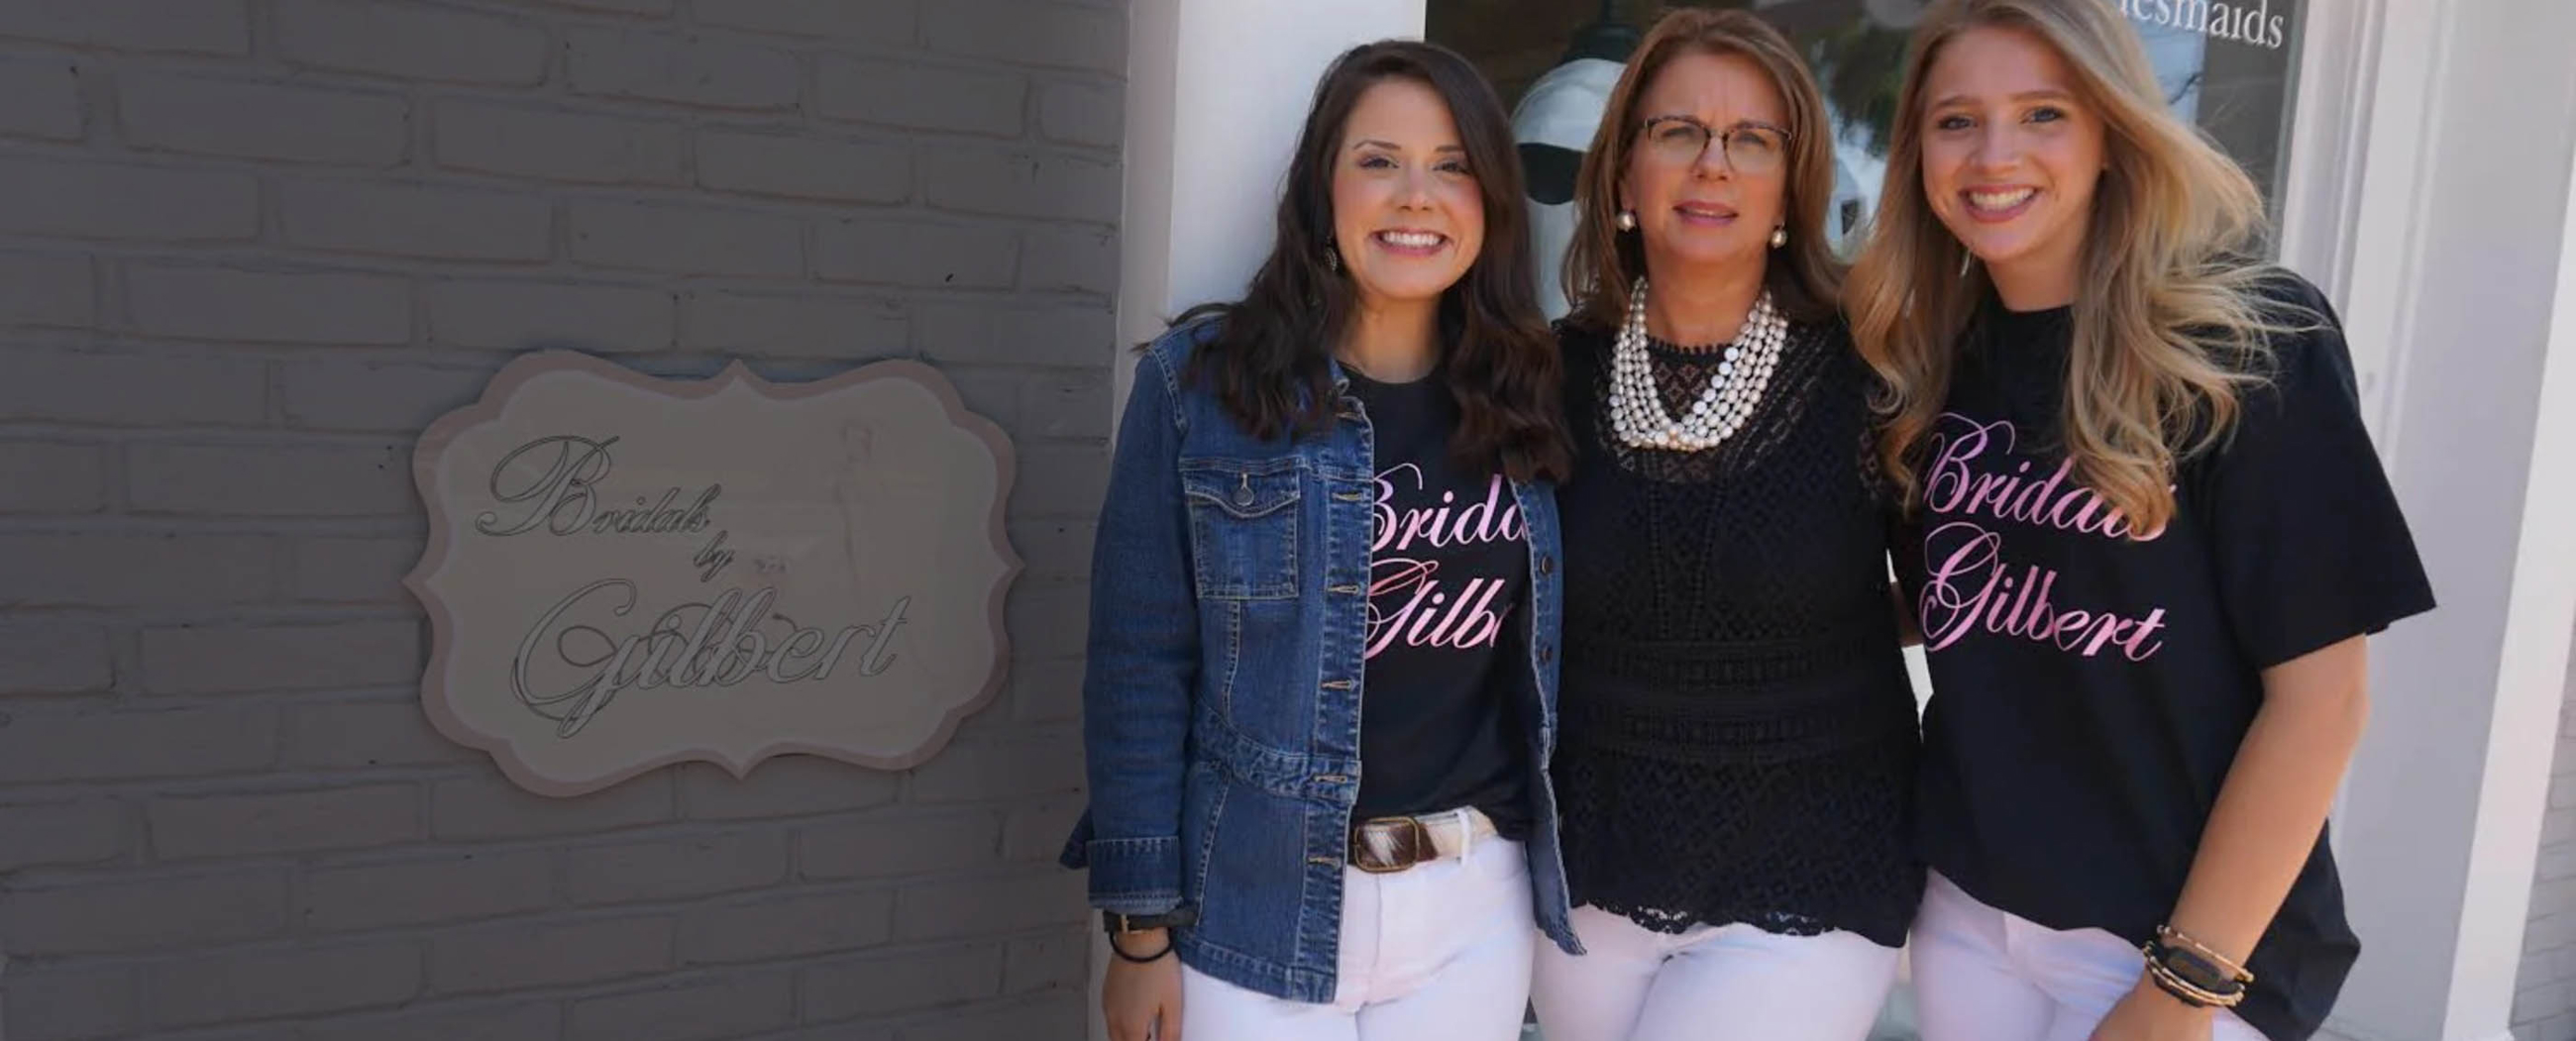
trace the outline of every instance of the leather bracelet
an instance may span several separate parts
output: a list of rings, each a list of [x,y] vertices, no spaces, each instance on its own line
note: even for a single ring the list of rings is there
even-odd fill
[[[1149,956],[1138,956],[1129,954],[1120,947],[1114,935],[1109,941],[1109,945],[1114,955],[1126,962],[1137,964],[1151,964],[1171,955],[1176,947],[1176,940],[1167,937],[1166,946]]]
[[[2165,993],[2191,1007],[2203,1009],[2235,1007],[2245,996],[2241,990],[2231,995],[2222,995],[2205,990],[2182,979],[2160,964],[2148,962],[2148,977]]]
[[[1104,930],[1113,935],[1129,932],[1185,927],[1196,923],[1198,915],[1195,907],[1183,905],[1161,914],[1149,915],[1130,915],[1107,911],[1101,912]]]

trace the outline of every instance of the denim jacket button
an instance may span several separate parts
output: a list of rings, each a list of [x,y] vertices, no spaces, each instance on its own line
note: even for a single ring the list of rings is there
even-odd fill
[[[1538,560],[1538,570],[1540,575],[1544,576],[1553,574],[1555,567],[1553,556],[1543,554]]]
[[[1554,650],[1552,646],[1540,646],[1538,653],[1538,660],[1542,665],[1550,663],[1554,660]]]
[[[1239,485],[1233,496],[1234,503],[1240,507],[1249,507],[1254,503],[1255,494],[1247,479]]]

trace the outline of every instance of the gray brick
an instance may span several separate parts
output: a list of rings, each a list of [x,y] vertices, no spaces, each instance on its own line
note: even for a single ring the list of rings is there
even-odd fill
[[[796,220],[764,214],[708,208],[608,202],[576,202],[570,205],[572,258],[587,264],[688,274],[791,278],[802,274],[802,228]]]
[[[232,773],[265,769],[275,760],[278,717],[272,708],[228,708],[179,711],[57,714],[17,713],[0,730],[0,783],[64,783]],[[12,953],[30,953],[16,945],[12,935]]]
[[[923,195],[932,208],[953,212],[1029,218],[1078,220],[1110,225],[1120,220],[1123,186],[1119,167],[1112,163],[1054,153],[962,148],[928,149],[921,159]]]
[[[1083,1036],[1088,1003],[1073,996],[1046,999],[1034,1004],[937,1018],[901,1027],[897,1034],[898,1041],[997,1041],[1001,1039],[1070,1038]]]
[[[1050,869],[1043,874],[1008,878],[916,883],[905,887],[896,901],[896,936],[905,941],[942,939],[1012,933],[1046,927],[1080,924],[1086,915],[1086,880],[1076,873]]]
[[[2555,776],[2549,790],[2549,807],[2553,810],[2576,809],[2576,776]]]
[[[0,6],[0,34],[70,44],[136,50],[239,56],[250,53],[250,23],[246,0],[20,0]]]
[[[14,967],[8,973],[4,1001],[0,1001],[0,1035],[16,1041],[88,1041],[124,1035],[136,1026],[141,1005],[137,997],[136,973],[128,966],[40,970]]]
[[[96,321],[90,261],[80,256],[43,256],[27,254],[0,254],[0,324],[84,327]]]
[[[743,1039],[743,1041],[894,1041],[893,1027],[885,1024],[866,1024],[845,1023],[762,1034]]]
[[[309,869],[302,886],[296,914],[304,930],[325,933],[459,922],[538,911],[553,906],[553,862],[544,850],[456,854],[443,852],[415,860]]]
[[[908,147],[880,142],[709,129],[699,132],[697,155],[698,182],[708,189],[746,194],[840,202],[886,204],[903,202],[911,193],[912,161]]]
[[[49,889],[19,889],[0,894],[0,933],[8,937],[12,957],[150,952],[279,936],[284,928],[287,884],[283,869],[260,868],[178,877],[122,876],[95,884]]]
[[[673,0],[540,0],[557,6],[644,16],[669,15],[673,9]]]
[[[1040,364],[1093,368],[1109,358],[1117,346],[1113,312],[1104,304],[1081,304],[1040,307],[1007,306],[961,301],[941,301],[920,306],[916,320],[917,339],[923,354],[936,361],[957,363]]]
[[[0,835],[8,836],[8,841],[0,844],[0,874],[28,867],[89,864],[115,857],[126,849],[127,813],[123,804],[102,799],[90,799],[78,802],[0,806]]]
[[[447,168],[551,180],[604,184],[676,185],[683,182],[684,127],[674,122],[660,122],[593,113],[451,99],[435,107],[436,154],[439,165]]]
[[[408,280],[397,276],[332,272],[261,271],[137,262],[128,265],[126,275],[128,302],[136,328],[146,333],[183,339],[338,344],[405,344],[411,339],[411,289]]]
[[[1118,12],[1015,0],[943,0],[926,6],[924,36],[929,48],[940,53],[1038,66],[1081,69],[1121,75],[1125,72],[1127,25]]]
[[[914,39],[917,26],[914,0],[725,0],[695,12],[698,23],[803,37],[823,37],[883,45],[904,44]]]
[[[475,402],[491,376],[491,371],[369,362],[302,361],[281,367],[280,377],[286,421],[293,427],[321,430],[412,433],[420,430],[442,415]]]
[[[679,796],[687,818],[695,820],[733,820],[803,816],[863,809],[893,802],[899,789],[899,775],[812,756],[790,755],[765,760],[740,781],[711,764],[691,763],[677,768]]]
[[[825,118],[918,130],[1010,138],[1019,136],[1023,128],[1028,86],[1022,77],[1008,74],[827,55],[818,62],[818,113]]]
[[[562,1014],[554,1001],[535,1001],[523,1004],[470,1006],[464,1009],[436,1008],[405,1012],[388,1016],[337,1017],[326,1023],[304,1025],[293,1041],[558,1041]]]
[[[1080,800],[1064,799],[1041,801],[1013,808],[1005,825],[1003,855],[1009,861],[1052,861],[1059,855],[1085,807]]]
[[[2525,939],[2525,952],[2534,952],[2576,946],[2576,911],[2554,910],[2541,914],[2537,909],[2526,926]]]
[[[814,966],[799,972],[799,988],[804,996],[804,1020],[810,1023],[874,1017],[961,1004],[995,996],[995,984],[1001,973],[1001,950],[989,944],[915,951]]]
[[[908,325],[897,303],[880,299],[810,294],[793,296],[706,291],[691,294],[684,304],[686,331],[682,340],[688,348],[752,357],[822,357],[848,359],[891,357],[907,353]]]
[[[263,537],[167,533],[156,534],[95,532],[78,534],[0,534],[0,589],[6,589],[13,606],[161,606],[239,604],[263,599],[271,585],[271,541]]]
[[[976,225],[899,220],[849,220],[826,224],[818,230],[816,271],[826,281],[932,288],[999,288],[1011,285],[1019,245],[1007,229]],[[958,311],[981,311],[990,305],[943,304]]]
[[[479,84],[532,85],[543,81],[549,57],[547,35],[540,26],[523,19],[416,4],[360,0],[280,0],[274,8],[280,51],[289,61],[316,67],[406,79]]]
[[[93,239],[131,239],[165,243],[246,240],[259,234],[258,184],[251,175],[231,171],[185,170],[89,162],[68,162],[0,156],[0,182],[12,187],[0,196],[0,232]]]
[[[2545,882],[2576,878],[2576,843],[2561,843],[2544,848],[2540,851],[2536,875],[2539,880]]]
[[[644,991],[579,999],[570,1006],[568,1038],[574,1041],[714,1041],[743,1037],[746,1032],[788,1025],[794,1018],[792,978],[784,972],[677,984]]]
[[[765,887],[785,879],[787,868],[787,836],[777,832],[741,832],[729,834],[636,842],[568,850],[563,854],[566,891],[574,904],[595,905],[687,898]]]
[[[886,890],[802,893],[745,901],[693,903],[683,914],[678,925],[678,952],[686,964],[761,961],[867,948],[887,941],[894,895]]]
[[[516,850],[512,853],[435,853],[419,860],[353,864],[331,868],[308,868],[295,918],[315,934],[476,920],[480,916],[521,915],[554,906],[554,859],[544,850]]]
[[[1107,295],[1114,292],[1118,283],[1120,261],[1115,232],[1101,228],[1048,226],[1029,229],[1021,271],[1021,288],[1040,292],[1077,291]]]
[[[120,76],[118,83],[119,110],[125,142],[140,148],[222,156],[383,167],[397,164],[405,158],[409,136],[408,105],[400,95],[346,89],[258,83],[200,77],[142,73]]]
[[[539,796],[517,787],[495,775],[439,782],[432,793],[432,824],[435,837],[442,840],[491,839],[565,835],[618,829],[670,820],[672,796],[666,773],[655,772],[588,795],[566,798]]]
[[[74,141],[82,138],[85,128],[76,72],[69,60],[13,59],[0,60],[0,135]]]
[[[152,694],[201,694],[306,689],[387,687],[418,683],[424,664],[420,625],[412,619],[273,625],[219,625],[146,628],[141,639],[142,687]]]
[[[1077,84],[1050,84],[1041,89],[1039,100],[1040,131],[1047,139],[1069,144],[1108,148],[1118,147],[1123,139],[1123,93],[1116,88]]]
[[[341,603],[412,603],[412,595],[400,585],[403,578],[420,560],[424,548],[417,538],[386,538],[313,536],[297,539],[293,546],[293,566],[290,596],[301,601]]]
[[[0,347],[0,364],[13,378],[0,381],[0,413],[16,419],[140,425],[258,424],[265,420],[266,370],[258,361],[167,354],[99,353]]]
[[[1024,439],[1058,438],[1106,441],[1110,433],[1112,405],[1110,375],[1105,368],[1047,372],[1033,377],[1024,401],[1021,425],[1015,429],[1016,436]]]
[[[993,862],[998,846],[1000,819],[996,812],[980,809],[936,811],[892,811],[869,814],[861,818],[806,826],[798,835],[798,865],[807,879],[872,878],[921,874],[969,868]]]
[[[1004,368],[974,368],[951,365],[940,370],[961,397],[963,405],[968,411],[992,421],[1006,430],[1016,429],[1019,423],[1022,392],[1027,381],[1027,373]]]
[[[361,517],[410,516],[420,508],[411,479],[409,446],[393,445],[279,443],[260,445],[216,444],[142,444],[128,450],[129,501],[136,512],[278,517]]]
[[[570,85],[575,93],[739,109],[774,110],[794,107],[799,92],[797,63],[788,52],[757,45],[629,30],[575,29],[568,36]]]
[[[1008,631],[1014,634],[1013,655],[1037,658],[1057,657],[1062,658],[1078,657],[1085,653],[1085,639],[1088,629],[1089,591],[1085,584],[1064,582],[1018,582],[1011,588],[1006,606]]]
[[[163,860],[290,853],[384,845],[419,839],[422,830],[416,789],[396,784],[297,791],[154,799],[146,805],[146,818],[155,856]]]
[[[1082,928],[1059,934],[1013,940],[1008,945],[1004,975],[1004,994],[1015,995],[1047,990],[1081,991],[1088,986],[1088,963],[1091,932]]]
[[[1053,517],[1089,518],[1097,515],[1107,480],[1109,454],[1103,449],[1091,447],[1061,447],[1042,445],[1034,447],[1022,446],[1018,451],[1010,507],[1012,516],[1027,518]]]
[[[92,626],[61,623],[27,622],[0,626],[0,660],[10,663],[8,669],[0,672],[0,693],[71,693],[106,690],[112,682],[111,659],[106,630]]]
[[[157,963],[145,969],[145,993],[156,1022],[164,1026],[184,1026],[283,1016],[317,1015],[400,1003],[418,994],[421,981],[420,945],[407,940],[356,945],[311,946],[275,952],[237,953]]]
[[[960,738],[914,772],[908,798],[915,802],[988,801],[1078,791],[1084,783],[1084,758],[1079,732],[1059,728],[1018,733],[1003,737]]]
[[[282,232],[287,243],[313,249],[400,257],[504,261],[543,261],[552,253],[552,204],[545,198],[494,192],[415,185],[337,181],[301,181],[284,183],[279,191]]]
[[[430,339],[444,345],[475,348],[521,350],[543,347],[573,347],[588,351],[623,352],[667,350],[674,342],[675,308],[671,292],[643,287],[510,281],[459,281],[432,284],[426,292]]]
[[[1076,722],[1081,718],[1081,687],[1083,663],[1079,658],[1037,659],[1015,662],[1005,690],[1010,722],[1028,724]]]
[[[1007,530],[1010,542],[1025,561],[1027,579],[1085,579],[1089,575],[1092,551],[1097,535],[1097,524],[1091,521],[1027,519],[1015,518],[1010,519]]]
[[[671,964],[671,921],[665,917],[645,917],[568,922],[533,923],[439,934],[431,941],[430,986],[440,994],[531,989],[601,982],[665,971]]]

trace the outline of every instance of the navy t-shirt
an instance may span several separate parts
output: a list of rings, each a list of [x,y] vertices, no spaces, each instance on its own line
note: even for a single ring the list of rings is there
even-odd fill
[[[1900,541],[1900,573],[1921,624],[1935,693],[1927,711],[1918,829],[1929,864],[1979,900],[2054,929],[2101,928],[2139,944],[2170,918],[2221,785],[2264,697],[2261,671],[2433,607],[2433,597],[2407,526],[2362,422],[2348,350],[2330,306],[2311,285],[2286,274],[2271,287],[2269,303],[2312,329],[2273,337],[2274,363],[2264,384],[2246,391],[2233,435],[2177,466],[2175,517],[2143,537],[2074,473],[2061,444],[2059,419],[2070,341],[2067,309],[2011,314],[1990,300],[1966,338],[1944,409],[1923,447],[1919,501]],[[2308,1038],[2332,1006],[2360,946],[2347,924],[2334,863],[2322,835],[2247,967],[2257,978],[2238,1014],[2274,1041]]]

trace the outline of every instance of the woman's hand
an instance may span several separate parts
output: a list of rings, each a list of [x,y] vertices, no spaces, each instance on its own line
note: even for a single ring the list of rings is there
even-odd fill
[[[2150,979],[2143,977],[2097,1026],[2090,1036],[2092,1041],[2212,1041],[2216,1010],[2194,1007],[2163,991]]]
[[[1178,954],[1170,952],[1171,936],[1165,928],[1110,936],[1110,943],[1127,954],[1141,956],[1160,950],[1168,953],[1150,962],[1139,963],[1116,957],[1109,965],[1102,995],[1102,1007],[1111,1041],[1181,1041],[1181,972]]]

